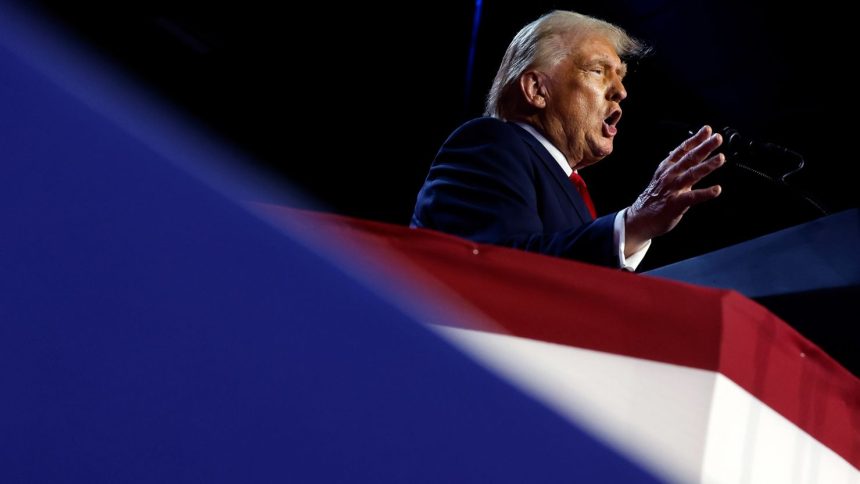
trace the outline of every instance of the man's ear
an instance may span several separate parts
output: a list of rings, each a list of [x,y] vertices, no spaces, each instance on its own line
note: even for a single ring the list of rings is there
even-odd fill
[[[530,70],[523,73],[519,79],[519,87],[525,101],[531,106],[538,109],[544,109],[547,104],[547,92],[544,75],[534,70]]]

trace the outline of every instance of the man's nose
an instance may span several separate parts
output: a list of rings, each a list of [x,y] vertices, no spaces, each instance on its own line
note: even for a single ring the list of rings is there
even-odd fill
[[[613,83],[608,93],[610,99],[616,102],[620,102],[627,97],[627,92],[620,78],[616,78]]]

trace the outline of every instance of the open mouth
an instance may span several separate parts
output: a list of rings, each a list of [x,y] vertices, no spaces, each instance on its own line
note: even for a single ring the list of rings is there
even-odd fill
[[[617,132],[617,128],[616,126],[619,121],[621,117],[622,113],[620,109],[616,109],[611,112],[609,116],[604,119],[603,131],[605,136],[614,136]]]
[[[617,124],[621,117],[622,113],[620,109],[615,109],[605,120],[606,123],[612,126],[614,126]]]

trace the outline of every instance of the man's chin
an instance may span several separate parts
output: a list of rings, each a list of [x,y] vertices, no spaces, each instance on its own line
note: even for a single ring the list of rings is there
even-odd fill
[[[612,144],[600,146],[593,149],[591,155],[587,157],[579,166],[587,166],[596,163],[600,161],[611,154],[613,150]]]

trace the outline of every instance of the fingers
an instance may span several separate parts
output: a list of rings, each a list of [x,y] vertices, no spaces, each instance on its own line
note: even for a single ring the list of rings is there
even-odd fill
[[[695,134],[686,140],[672,151],[670,153],[668,160],[673,163],[679,160],[691,150],[706,140],[710,136],[712,131],[709,125],[705,125]]]
[[[692,206],[715,198],[721,194],[721,188],[718,184],[710,187],[701,189],[692,190],[678,195],[678,202],[683,206],[688,208]]]
[[[672,230],[679,222],[690,207],[717,197],[721,192],[721,187],[717,185],[700,189],[691,189],[694,185],[725,163],[725,155],[717,154],[708,158],[709,154],[722,144],[722,135],[713,132],[709,126],[705,126],[674,150],[670,154],[658,167],[649,185],[629,208],[625,227],[631,231],[625,234],[625,240],[638,240],[643,237],[652,238]]]
[[[677,162],[673,168],[677,172],[685,170],[699,163],[709,155],[714,150],[722,144],[722,137],[719,133],[715,133],[690,150]]]
[[[681,189],[693,186],[706,176],[721,166],[725,163],[725,156],[721,153],[693,166],[677,177],[675,184],[677,188]]]

